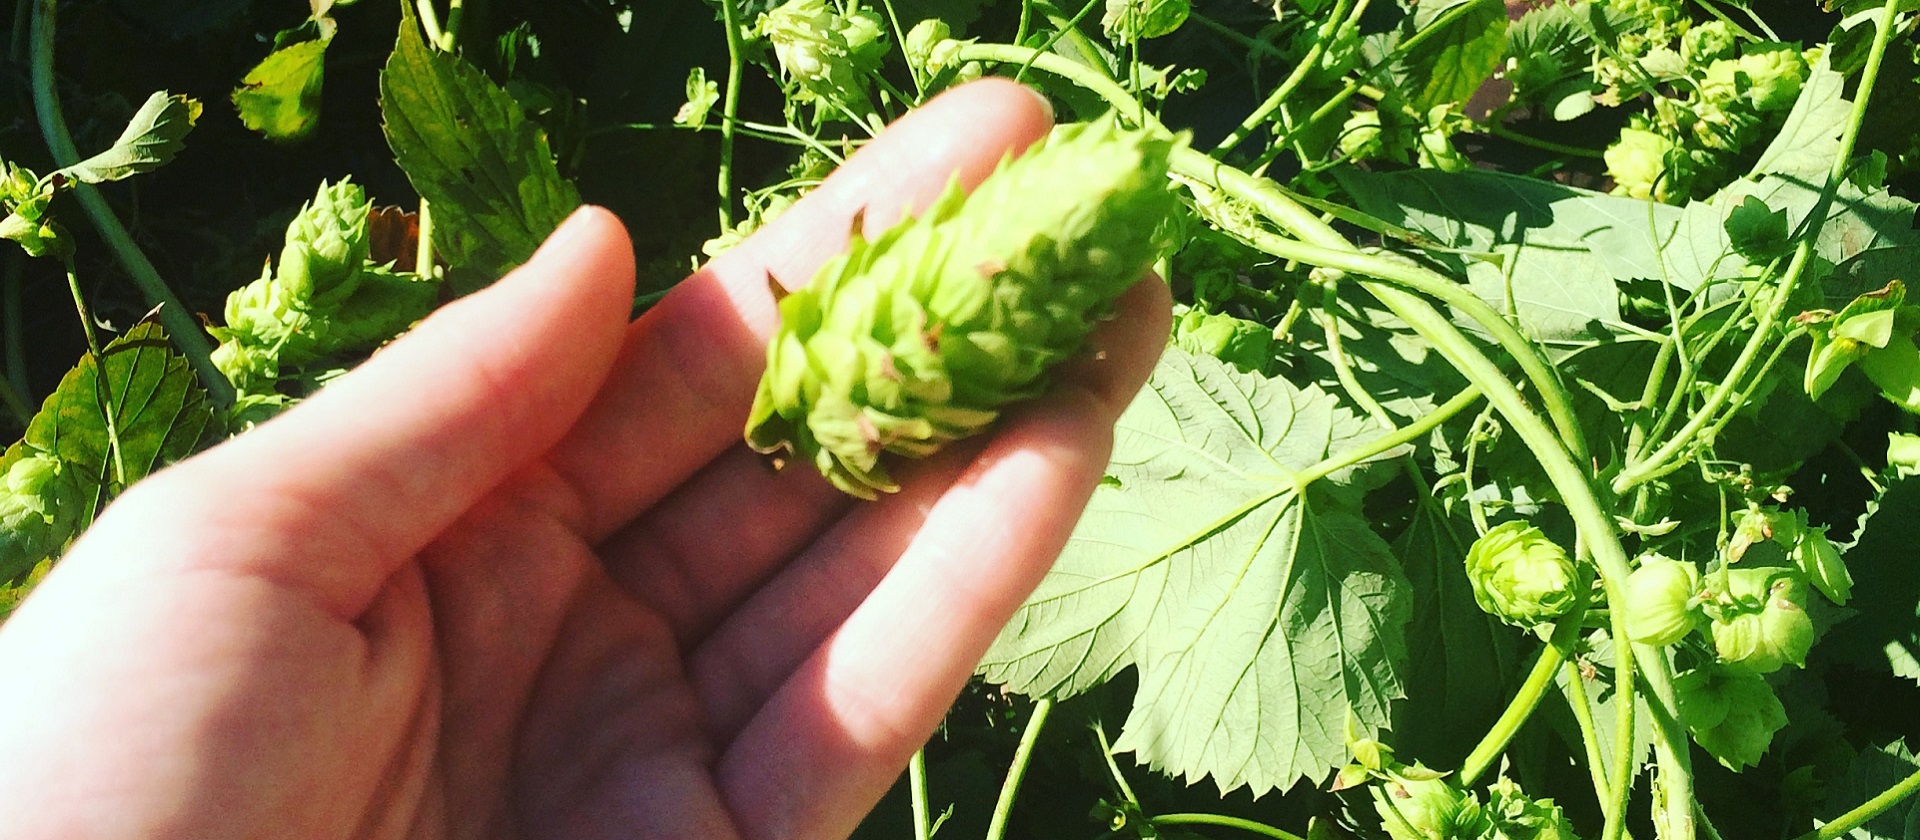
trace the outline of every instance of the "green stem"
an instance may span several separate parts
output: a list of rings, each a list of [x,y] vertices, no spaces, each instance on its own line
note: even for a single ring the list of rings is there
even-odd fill
[[[1586,608],[1584,596],[1576,607],[1556,623],[1548,644],[1541,651],[1526,680],[1495,724],[1464,760],[1460,772],[1460,784],[1470,787],[1487,771],[1504,751],[1521,726],[1531,716],[1553,682],[1556,673],[1566,660],[1582,629]]]
[[[1569,659],[1564,665],[1566,680],[1565,698],[1572,711],[1581,734],[1581,739],[1597,800],[1601,805],[1604,818],[1614,804],[1611,783],[1606,774],[1605,764],[1600,749],[1599,735],[1585,685],[1585,677],[1578,662]]]
[[[122,447],[119,438],[117,413],[105,359],[95,331],[94,322],[80,287],[72,258],[65,259],[65,274],[95,369],[95,396],[103,417],[114,473],[115,483],[123,489],[126,485],[126,472]]]
[[[986,840],[1001,840],[1005,837],[1006,826],[1039,737],[1055,702],[1050,699],[1041,699],[1036,701],[1033,712],[1017,748],[994,810],[986,836]]]
[[[31,394],[31,385],[26,366],[24,305],[25,265],[27,258],[22,251],[10,254],[5,264],[4,273],[0,278],[0,317],[4,324],[5,338],[6,378],[12,391],[28,408],[22,420],[23,429],[33,412],[26,397]]]
[[[1343,22],[1354,0],[1339,0],[1326,22],[1321,25],[1320,36],[1299,63],[1265,101],[1260,104],[1240,125],[1216,146],[1213,154],[1226,155],[1269,120],[1306,79],[1313,69],[1317,67],[1328,46],[1334,39],[1332,29]],[[1363,7],[1369,0],[1360,0]]]
[[[915,836],[916,840],[930,840],[931,834],[930,810],[928,800],[925,751],[924,748],[914,754],[909,767],[909,779]]]
[[[1885,791],[1812,832],[1800,836],[1797,840],[1837,840],[1920,790],[1920,772],[1916,772]]]
[[[740,92],[744,67],[744,58],[739,15],[735,0],[719,0],[726,30],[726,43],[729,57],[728,76],[724,98],[717,182],[720,227],[723,233],[733,227],[733,164],[735,141],[734,133],[739,107]]]
[[[1200,825],[1224,827],[1237,829],[1276,840],[1304,840],[1300,836],[1266,824],[1242,818],[1224,815],[1196,813],[1182,813],[1153,817],[1148,821],[1156,827],[1179,825]]]
[[[1139,808],[1140,801],[1125,778],[1114,758],[1114,751],[1102,725],[1096,720],[1091,725],[1104,762],[1114,783],[1117,793],[1127,802]]]
[[[427,43],[437,45],[441,42],[443,35],[437,10],[432,0],[416,0],[415,4],[418,18],[425,33]]]
[[[1813,259],[1816,241],[1840,184],[1844,180],[1891,37],[1898,0],[1888,0],[1876,22],[1876,31],[1857,89],[1855,100],[1822,190],[1807,219],[1788,268],[1761,315],[1759,323],[1728,375],[1717,385],[1707,401],[1676,434],[1651,455],[1626,467],[1615,479],[1612,486],[1616,494],[1680,468],[1683,453],[1731,401],[1783,317],[1794,290]]]
[[[217,406],[232,405],[235,389],[212,362],[212,344],[188,309],[180,302],[92,184],[75,183],[74,192],[90,220],[146,298],[148,304],[158,308],[158,318],[175,347],[184,355]],[[56,23],[56,0],[34,0],[32,86],[36,112],[42,134],[58,166],[71,166],[81,159],[63,116],[55,87],[54,50]]]
[[[1562,155],[1599,159],[1604,157],[1603,152],[1589,148],[1569,145],[1530,136],[1513,131],[1502,123],[1496,121],[1489,124],[1489,132],[1497,137],[1525,146]]]
[[[449,0],[449,7],[445,26],[437,42],[440,49],[445,52],[453,52],[457,49],[459,35],[461,31],[464,14],[464,0]]]

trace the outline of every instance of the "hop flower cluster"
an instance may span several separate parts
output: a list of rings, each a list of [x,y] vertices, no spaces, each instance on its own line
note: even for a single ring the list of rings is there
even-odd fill
[[[0,584],[10,580],[32,568],[39,561],[55,554],[74,536],[84,502],[83,486],[74,470],[56,456],[29,450],[10,464],[0,477]]]
[[[1022,156],[1004,164],[968,197],[956,183],[919,218],[908,219],[870,241],[855,234],[848,252],[825,265],[812,283],[781,300],[782,325],[768,347],[768,363],[747,424],[746,439],[756,450],[808,461],[844,492],[867,498],[896,489],[881,457],[886,452],[922,458],[949,442],[983,431],[1005,405],[1042,393],[1050,366],[1078,352],[1094,324],[1166,246],[1166,221],[1176,205],[1165,174],[1174,140],[1100,121],[1061,127]]]
[[[1465,563],[1477,604],[1485,611],[1517,626],[1530,627],[1553,621],[1572,610],[1579,601],[1584,582],[1577,566],[1563,549],[1526,521],[1514,520],[1493,527],[1470,547]]]
[[[878,71],[887,50],[884,24],[878,13],[860,6],[856,0],[846,6],[831,5],[825,0],[789,0],[761,16],[752,31],[772,45],[781,73],[796,85],[789,98],[796,103],[815,103],[824,110],[840,109],[862,118],[874,112],[866,90],[867,79]]]
[[[295,369],[347,353],[371,349],[426,315],[438,301],[438,283],[371,261],[368,219],[372,207],[359,186],[343,180],[340,184],[322,184],[313,200],[302,208],[287,229],[277,270],[269,264],[259,279],[230,294],[225,307],[226,326],[210,330],[222,343],[214,352],[214,362],[242,394],[241,410],[268,408],[284,402],[274,390],[279,380]]]

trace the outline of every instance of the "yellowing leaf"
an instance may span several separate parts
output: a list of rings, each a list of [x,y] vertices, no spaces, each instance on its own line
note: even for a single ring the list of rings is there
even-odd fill
[[[249,72],[231,95],[242,122],[249,128],[276,142],[296,141],[307,137],[318,124],[324,78],[324,56],[329,42],[324,39],[296,44],[273,52]]]

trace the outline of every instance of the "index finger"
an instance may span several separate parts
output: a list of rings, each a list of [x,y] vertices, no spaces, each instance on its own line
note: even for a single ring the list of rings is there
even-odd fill
[[[740,438],[757,381],[765,365],[765,343],[779,320],[769,282],[795,286],[806,283],[821,264],[843,249],[855,220],[863,217],[870,229],[885,228],[906,213],[930,203],[955,179],[969,188],[983,180],[1005,156],[1030,146],[1050,129],[1052,116],[1045,100],[1017,83],[985,79],[948,92],[889,127],[816,190],[747,241],[695,273],[630,328],[616,365],[601,393],[570,434],[549,456],[549,464],[573,486],[586,520],[576,525],[595,543],[672,490]]]

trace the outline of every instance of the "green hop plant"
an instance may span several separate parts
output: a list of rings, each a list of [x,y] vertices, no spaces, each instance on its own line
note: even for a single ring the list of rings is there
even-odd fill
[[[1774,734],[1786,725],[1787,717],[1784,707],[1763,677],[1726,668],[1708,667],[1679,674],[1674,682],[1679,717],[1698,744],[1724,766],[1736,771],[1758,763],[1769,747]]]
[[[1357,162],[1383,157],[1386,153],[1381,116],[1376,109],[1355,110],[1345,123],[1339,137],[1338,146],[1342,153]]]
[[[1737,34],[1726,21],[1715,20],[1693,25],[1682,37],[1682,53],[1689,64],[1702,65],[1721,59],[1733,57],[1738,50],[1739,42]]]
[[[1803,521],[1794,515],[1777,509],[1763,508],[1756,505],[1745,510],[1737,517],[1734,530],[1727,549],[1727,563],[1738,563],[1752,546],[1772,542],[1787,550],[1795,545],[1800,538]]]
[[[956,183],[919,218],[906,220],[871,241],[855,235],[847,253],[827,263],[811,283],[781,300],[782,325],[768,346],[768,362],[746,428],[747,441],[761,453],[787,453],[812,464],[836,486],[863,499],[897,489],[880,457],[886,451],[917,458],[988,427],[1007,404],[1036,396],[1046,389],[1048,368],[1078,351],[1096,321],[1167,245],[1164,232],[1176,202],[1166,179],[1167,160],[1175,141],[1101,122],[1060,127],[1024,155],[1005,163],[968,197]]]
[[[1495,526],[1473,543],[1467,554],[1466,567],[1477,604],[1485,611],[1515,625],[1529,627],[1553,621],[1573,609],[1580,599],[1583,582],[1576,564],[1561,547],[1525,521],[1514,520]]]
[[[855,2],[843,8],[832,7],[824,0],[789,0],[759,17],[753,33],[771,43],[783,76],[799,85],[791,98],[795,102],[817,102],[825,111],[835,104],[861,117],[873,112],[863,80],[878,71],[887,48],[884,25],[879,15]]]
[[[1805,658],[1818,636],[1806,609],[1806,580],[1797,571],[1781,567],[1730,569],[1724,573],[1726,591],[1719,596],[1721,605],[1710,627],[1719,660],[1730,669],[1759,674],[1772,673],[1788,663],[1804,668]]]
[[[1616,185],[1613,192],[1634,198],[1664,200],[1674,193],[1672,178],[1667,176],[1671,160],[1679,150],[1678,144],[1660,133],[1640,128],[1629,127],[1622,130],[1620,137],[1604,151],[1603,158]]]
[[[1782,111],[1790,108],[1798,96],[1808,74],[1809,67],[1801,51],[1790,45],[1778,43],[1749,44],[1738,59],[1720,59],[1708,65],[1700,84],[1702,98],[1724,102],[1739,98],[1758,112]]]
[[[958,70],[957,81],[979,76],[980,68],[973,64],[970,70],[958,59],[960,48],[967,42],[953,39],[950,25],[943,20],[932,18],[922,21],[906,34],[903,46],[903,51],[909,64],[930,78],[941,79],[944,74]]]
[[[314,199],[303,207],[288,227],[278,269],[268,265],[260,278],[229,295],[225,307],[226,326],[210,330],[222,343],[213,353],[214,364],[243,392],[267,393],[289,368],[304,366],[341,353],[371,349],[429,313],[438,300],[438,283],[370,261],[368,221],[371,205],[360,186],[344,180],[338,184],[321,184]]]
[[[33,172],[16,165],[0,162],[0,215],[0,239],[16,241],[30,257],[57,256],[72,253],[71,237],[62,226],[47,216],[48,210],[57,190],[53,181],[41,181]]]
[[[1701,589],[1699,572],[1693,563],[1674,560],[1660,555],[1648,555],[1628,577],[1625,619],[1627,634],[1632,641],[1655,646],[1671,645],[1686,637],[1702,620],[1696,601]]]
[[[57,457],[45,453],[31,452],[10,464],[0,479],[0,582],[13,579],[40,561],[58,552],[74,535],[85,500],[78,474]]]
[[[1486,811],[1492,824],[1492,832],[1480,836],[1486,840],[1579,840],[1559,807],[1551,799],[1530,799],[1512,779],[1502,777],[1489,787]]]
[[[1274,359],[1273,331],[1264,325],[1223,314],[1211,313],[1201,309],[1188,309],[1176,316],[1172,339],[1174,345],[1193,353],[1215,356],[1246,372],[1265,372]]]
[[[1458,838],[1480,838],[1490,830],[1491,825],[1485,809],[1473,794],[1459,789],[1449,782],[1415,764],[1410,774],[1393,774],[1374,792],[1375,807],[1389,836],[1395,840],[1454,840]]]

